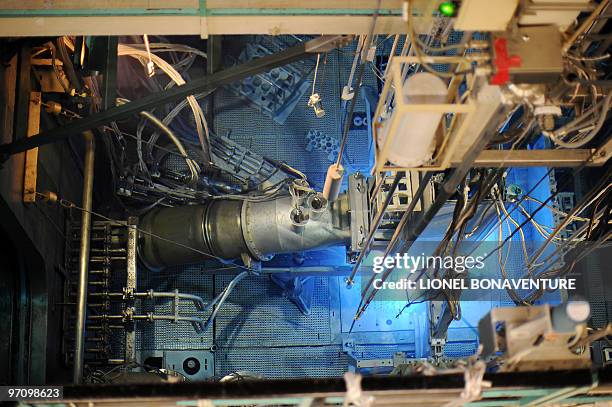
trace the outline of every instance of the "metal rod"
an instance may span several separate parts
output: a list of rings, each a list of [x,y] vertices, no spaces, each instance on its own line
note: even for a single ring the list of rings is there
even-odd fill
[[[401,172],[397,172],[393,182],[387,194],[384,202],[377,214],[375,219],[370,228],[362,249],[358,257],[351,273],[346,280],[347,285],[353,285],[353,279],[360,265],[368,250],[375,233],[379,226],[386,210],[392,199],[396,189],[401,179],[405,173]],[[381,181],[381,183],[384,182],[384,175]]]
[[[562,167],[562,168],[582,166],[586,161],[588,166],[595,166],[602,165],[606,162],[595,162],[596,154],[594,157],[592,149],[557,149],[553,150],[485,150],[480,153],[474,162],[474,167],[507,167]],[[462,161],[457,160],[452,162],[453,167],[460,165]]]
[[[78,287],[75,332],[74,362],[73,379],[74,383],[78,384],[82,381],[84,350],[84,340],[86,317],[86,308],[88,280],[88,269],[89,259],[91,218],[93,187],[95,145],[93,132],[89,131],[83,132],[86,147],[84,163],[84,177],[83,182],[82,205],[83,209],[82,214],[80,241],[79,266],[79,282]]]
[[[431,179],[433,172],[427,172],[421,180],[418,188],[416,192],[412,198],[410,203],[408,207],[404,213],[392,236],[382,257],[385,258],[390,254],[394,247],[400,235],[411,216],[417,203],[421,198]]]
[[[371,23],[368,35],[365,38],[361,52],[361,59],[357,76],[357,81],[355,85],[353,98],[352,98],[349,110],[346,116],[342,135],[337,157],[336,166],[340,167],[342,160],[343,152],[345,148],[354,112],[359,95],[364,72],[367,62],[366,57],[372,42],[374,35],[374,31],[381,4],[381,0],[378,0],[374,14]]]
[[[384,183],[385,179],[384,173],[383,172],[381,176],[380,174],[380,182],[377,182],[369,198],[369,207],[373,206],[374,202],[376,199],[379,193],[381,188]]]

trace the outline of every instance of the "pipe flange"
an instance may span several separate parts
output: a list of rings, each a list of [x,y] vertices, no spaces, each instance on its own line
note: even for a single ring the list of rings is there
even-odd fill
[[[296,231],[300,231],[304,229],[309,220],[309,215],[303,208],[297,207],[291,210],[290,214],[289,214],[292,226]]]
[[[265,261],[269,260],[274,256],[267,256],[256,248],[252,235],[253,233],[252,229],[253,225],[252,223],[247,215],[250,202],[245,200],[241,209],[241,218],[243,238],[250,253],[252,257],[260,261]]]
[[[328,207],[328,200],[324,197],[322,193],[314,193],[309,195],[307,202],[310,210],[310,219],[315,220],[320,219],[325,212],[327,211]]]

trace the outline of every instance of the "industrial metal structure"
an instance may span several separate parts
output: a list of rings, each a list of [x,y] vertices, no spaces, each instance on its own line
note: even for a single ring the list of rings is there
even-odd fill
[[[598,405],[612,402],[612,280],[609,272],[612,214],[611,37],[612,6],[608,0],[386,0],[290,1],[152,0],[22,1],[0,0],[0,189],[2,277],[0,289],[0,400],[26,405],[125,405],[439,406]]]

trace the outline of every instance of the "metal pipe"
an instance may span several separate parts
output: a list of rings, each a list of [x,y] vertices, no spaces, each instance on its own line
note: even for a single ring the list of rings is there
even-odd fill
[[[86,318],[86,307],[88,280],[88,269],[89,261],[91,217],[93,188],[95,147],[94,136],[91,131],[84,131],[84,136],[86,149],[84,163],[84,172],[82,202],[82,211],[80,239],[79,268],[79,282],[78,286],[75,331],[74,362],[73,379],[75,384],[79,384],[82,380],[84,352],[84,338]]]

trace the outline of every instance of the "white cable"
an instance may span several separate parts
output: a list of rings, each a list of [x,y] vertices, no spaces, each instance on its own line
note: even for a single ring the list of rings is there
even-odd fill
[[[526,262],[528,262],[529,257],[528,254],[525,237],[523,230],[520,226],[518,222],[511,217],[507,210],[503,201],[498,194],[498,198],[500,205],[501,209],[505,216],[507,220],[513,224],[518,230],[520,235],[523,254]],[[510,233],[512,233],[510,226],[509,228]]]
[[[200,50],[183,44],[161,43],[150,43],[149,47],[152,53],[161,52],[181,52],[193,54],[200,56],[203,58],[207,58],[207,54]],[[145,49],[144,44],[129,44],[130,47],[138,49]]]
[[[146,65],[147,71],[148,76],[150,77],[154,76],[155,72],[154,68],[154,64],[151,59],[151,54],[149,42],[147,34],[144,34],[143,37],[145,49],[147,53],[148,61]]]
[[[210,159],[210,138],[208,126],[203,112],[195,97],[191,95],[186,98],[193,112],[197,131],[200,144],[203,151],[204,155]],[[182,76],[166,61],[155,54],[151,54],[151,60],[170,77],[175,84],[180,86],[186,83]],[[146,51],[139,48],[124,44],[119,44],[118,49],[118,55],[121,56],[127,55],[137,59],[142,63],[148,60],[148,55]]]
[[[317,56],[316,66],[315,67],[313,81],[312,86],[312,90],[311,95],[314,95],[315,93],[315,88],[317,77],[320,59],[320,53],[318,53]]]
[[[141,110],[140,115],[152,122],[154,124],[167,135],[177,148],[180,154],[186,161],[186,163],[191,173],[191,182],[196,182],[199,177],[200,168],[196,161],[190,158],[182,143],[172,130],[155,116],[149,112]],[[139,161],[145,166],[144,170],[149,171],[145,164],[140,151],[140,148],[138,148]],[[129,103],[130,101],[124,98],[117,98],[117,103],[122,104]],[[143,130],[139,129],[136,131],[140,132]],[[137,140],[141,140],[140,139],[137,135]]]
[[[544,204],[545,207],[549,209],[553,212],[563,216],[566,217],[568,216],[568,213],[562,211],[558,209],[553,206],[546,204]],[[525,194],[525,199],[536,203],[542,206],[543,202],[530,196],[526,195]],[[591,220],[583,217],[575,216],[570,217],[574,220],[582,221],[585,222],[589,222],[587,221]]]

